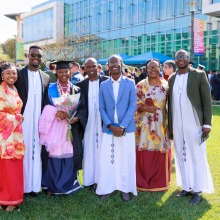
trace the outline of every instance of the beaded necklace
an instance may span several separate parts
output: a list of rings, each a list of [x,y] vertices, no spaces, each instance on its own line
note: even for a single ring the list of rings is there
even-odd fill
[[[60,96],[66,96],[70,95],[71,82],[69,80],[67,86],[65,87],[60,84],[59,80],[57,81],[57,85],[58,91]],[[67,88],[65,92],[64,89],[64,88]]]

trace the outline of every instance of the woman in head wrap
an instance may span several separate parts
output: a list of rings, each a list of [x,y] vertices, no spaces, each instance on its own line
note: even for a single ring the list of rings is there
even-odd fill
[[[23,182],[23,161],[25,146],[23,141],[23,137],[21,124],[24,119],[20,112],[21,112],[22,102],[20,98],[14,85],[17,79],[17,73],[16,69],[9,64],[5,62],[0,68],[0,134],[0,165],[1,169],[0,174],[0,210],[11,211],[19,210],[18,205],[23,202],[24,187]]]

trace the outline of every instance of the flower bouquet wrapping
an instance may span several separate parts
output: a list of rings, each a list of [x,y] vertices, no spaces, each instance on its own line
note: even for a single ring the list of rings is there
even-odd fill
[[[62,111],[66,113],[68,113],[69,117],[68,118],[68,122],[74,117],[77,112],[77,109],[80,101],[80,93],[78,93],[76,94],[67,96],[63,96],[56,98],[52,98],[53,103],[57,110]],[[71,138],[72,140],[71,126],[72,125],[68,124],[68,130],[67,137]]]

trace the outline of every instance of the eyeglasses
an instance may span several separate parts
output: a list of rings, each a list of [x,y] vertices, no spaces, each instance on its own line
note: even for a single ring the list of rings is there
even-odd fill
[[[112,62],[108,62],[108,66],[120,65],[121,63],[121,61],[117,60],[119,61]]]
[[[181,56],[176,56],[175,58],[176,60],[185,59],[189,58],[189,56],[185,55]]]
[[[31,57],[36,58],[37,57],[38,58],[42,58],[42,55],[41,54],[31,53],[31,55],[30,53]]]
[[[149,70],[151,70],[155,69],[160,68],[160,66],[151,66],[146,68]]]

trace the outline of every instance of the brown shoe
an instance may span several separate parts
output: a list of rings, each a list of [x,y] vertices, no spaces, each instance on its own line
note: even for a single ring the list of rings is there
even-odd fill
[[[122,200],[126,202],[130,201],[131,199],[130,195],[131,194],[127,193],[122,192],[121,195]]]

